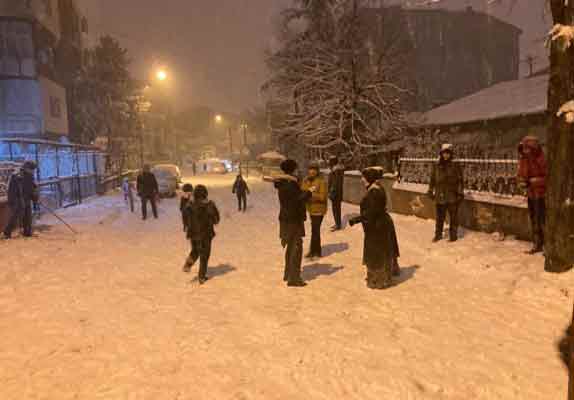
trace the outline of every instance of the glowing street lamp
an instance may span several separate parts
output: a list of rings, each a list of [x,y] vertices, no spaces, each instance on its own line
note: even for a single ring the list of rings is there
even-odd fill
[[[216,115],[215,118],[215,122],[219,124],[222,123],[223,119],[224,118],[220,115]]]
[[[156,72],[156,78],[160,81],[165,81],[167,78],[167,72],[163,69],[161,69]]]

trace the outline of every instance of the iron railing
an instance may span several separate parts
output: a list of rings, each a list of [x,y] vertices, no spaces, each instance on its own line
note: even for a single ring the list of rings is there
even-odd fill
[[[517,183],[518,159],[506,158],[493,159],[487,158],[464,158],[453,161],[462,165],[463,170],[465,191],[470,192],[491,193],[503,196],[526,196],[524,191]],[[399,182],[429,185],[432,167],[438,160],[438,158],[422,157],[401,157],[399,160]]]

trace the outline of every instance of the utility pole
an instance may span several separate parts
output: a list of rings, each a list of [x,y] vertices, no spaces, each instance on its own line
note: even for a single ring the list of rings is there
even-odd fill
[[[242,126],[243,127],[244,145],[245,152],[247,152],[247,124],[243,123]],[[246,160],[246,176],[248,179],[249,175],[249,162],[250,161]],[[242,154],[242,157],[246,157],[246,156]]]

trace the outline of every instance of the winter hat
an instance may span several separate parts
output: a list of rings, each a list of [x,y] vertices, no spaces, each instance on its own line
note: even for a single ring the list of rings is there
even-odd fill
[[[206,199],[208,196],[208,191],[205,185],[197,185],[193,193],[195,199],[198,200]]]
[[[297,162],[291,159],[288,159],[283,161],[280,165],[281,170],[285,173],[288,174],[292,174],[297,168]]]
[[[193,185],[189,183],[183,184],[182,191],[186,193],[190,193],[193,192]]]
[[[382,178],[383,174],[383,169],[380,167],[369,167],[362,170],[362,174],[366,181],[372,184],[373,183]]]
[[[452,153],[453,151],[453,145],[451,144],[446,143],[441,146],[440,154],[441,153],[448,152]]]

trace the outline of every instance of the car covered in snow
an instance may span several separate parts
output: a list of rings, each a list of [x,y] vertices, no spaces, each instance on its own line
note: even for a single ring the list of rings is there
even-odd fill
[[[171,164],[160,164],[153,167],[151,172],[154,174],[158,183],[159,191],[160,196],[172,197],[176,196],[176,192],[180,185],[182,180],[181,172],[178,166]]]

